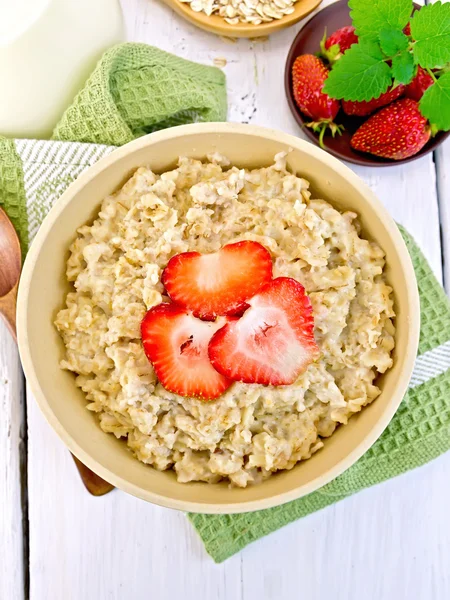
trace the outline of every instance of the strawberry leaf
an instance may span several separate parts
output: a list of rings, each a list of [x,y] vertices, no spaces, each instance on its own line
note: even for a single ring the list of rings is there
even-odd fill
[[[406,50],[393,57],[392,62],[392,74],[396,83],[399,83],[407,85],[412,81],[415,71],[416,67],[415,67],[413,55],[408,51]]]
[[[324,84],[324,91],[333,98],[357,101],[368,100],[378,97],[387,90],[392,80],[391,68],[387,64],[378,44],[373,42],[361,40],[358,44],[353,44],[335,64]]]
[[[432,68],[441,66],[450,61],[450,3],[443,4],[440,2],[425,6],[415,13],[411,20],[411,34],[414,41],[414,54],[415,62],[424,67]]]
[[[362,38],[370,39],[374,41],[378,39],[379,32],[388,28],[402,30],[408,22],[412,11],[412,5],[411,0],[350,0],[349,3],[351,10],[350,14],[358,36]]]
[[[323,58],[331,64],[335,62],[336,57],[340,54],[340,47],[338,43],[334,44],[327,49],[325,45],[327,38],[327,30],[325,27],[324,35],[320,43],[320,51],[316,54],[319,58]]]
[[[430,87],[425,92],[420,102],[419,107],[422,113],[437,129],[446,131],[450,130],[450,73],[447,73],[441,77]]]
[[[396,29],[386,29],[380,32],[379,37],[380,45],[382,50],[386,56],[390,57],[394,56],[398,52],[406,50],[408,48],[409,42],[408,38],[403,32]]]
[[[335,58],[340,52],[340,48],[339,44],[334,44],[326,51],[327,53],[327,57],[331,60]]]

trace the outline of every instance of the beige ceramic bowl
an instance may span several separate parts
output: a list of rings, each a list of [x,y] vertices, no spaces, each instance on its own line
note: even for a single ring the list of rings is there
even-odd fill
[[[256,25],[241,23],[234,25],[229,24],[221,17],[217,15],[213,15],[209,16],[202,12],[195,12],[188,3],[182,2],[179,0],[164,0],[173,10],[190,22],[202,29],[216,34],[222,36],[240,38],[254,38],[268,36],[280,30],[293,25],[308,15],[320,4],[321,0],[298,0],[294,5],[294,11],[290,14],[267,23],[263,23]]]
[[[46,218],[31,247],[24,266],[18,298],[18,338],[24,370],[36,398],[48,421],[70,450],[90,468],[119,488],[145,500],[172,508],[209,513],[227,513],[251,511],[284,503],[314,491],[350,467],[377,439],[392,418],[405,392],[412,371],[418,343],[419,327],[419,303],[413,268],[406,247],[393,220],[371,191],[354,173],[335,158],[306,141],[269,129],[229,123],[187,125],[148,135],[120,148],[83,173],[62,196]],[[159,172],[173,168],[179,155],[203,158],[208,152],[221,151],[240,167],[257,167],[271,164],[275,153],[289,150],[288,167],[310,180],[314,197],[324,197],[341,209],[351,209],[360,214],[364,235],[383,246],[387,257],[386,275],[394,289],[397,330],[394,367],[379,380],[382,392],[378,399],[338,430],[312,458],[287,471],[276,474],[260,485],[241,489],[229,489],[226,484],[177,483],[173,472],[159,472],[135,459],[124,443],[100,430],[96,416],[87,410],[83,393],[75,387],[74,376],[57,366],[64,353],[63,343],[52,324],[69,288],[65,280],[65,267],[69,245],[75,237],[77,228],[93,219],[103,198],[121,186],[139,165],[147,165]]]

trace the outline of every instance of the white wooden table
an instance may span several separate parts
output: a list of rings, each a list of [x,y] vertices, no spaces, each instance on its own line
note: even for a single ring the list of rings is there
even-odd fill
[[[361,493],[294,524],[258,542],[219,566],[211,561],[184,514],[154,506],[117,491],[101,499],[91,498],[84,489],[69,455],[41,415],[30,392],[26,391],[16,349],[0,322],[0,600],[173,600],[326,600],[450,600],[450,452],[424,467]],[[290,44],[300,25],[262,42],[240,41],[234,44],[203,32],[181,20],[157,0],[122,0],[128,40],[150,43],[181,56],[211,65],[215,58],[225,58],[229,98],[229,120],[270,126],[301,136],[286,104],[283,86],[284,63]],[[355,168],[356,172],[371,186],[396,219],[412,233],[423,250],[437,277],[450,286],[450,142],[436,153],[409,164],[385,169]]]

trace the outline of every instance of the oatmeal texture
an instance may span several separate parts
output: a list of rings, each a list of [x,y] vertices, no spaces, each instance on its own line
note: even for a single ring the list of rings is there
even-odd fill
[[[377,244],[361,238],[356,213],[340,212],[324,200],[311,198],[307,181],[287,171],[285,154],[277,155],[273,166],[249,171],[232,166],[218,154],[209,156],[207,162],[180,157],[177,169],[156,175],[146,167],[139,168],[122,189],[104,200],[95,223],[81,227],[71,247],[66,276],[73,286],[55,323],[65,343],[66,355],[60,366],[76,373],[76,384],[85,392],[89,410],[97,412],[102,430],[124,439],[137,458],[159,470],[174,469],[179,482],[201,481],[213,483],[224,479],[241,488],[259,482],[279,470],[289,469],[323,447],[323,440],[381,393],[374,379],[392,365],[391,352],[394,346],[393,298],[383,276],[384,252]],[[250,239],[261,243],[273,254],[274,276],[293,277],[304,285],[312,303],[315,317],[315,336],[322,355],[291,386],[273,387],[235,383],[218,399],[209,402],[170,393],[162,387],[144,353],[140,338],[140,323],[148,309],[168,299],[160,282],[162,271],[172,256],[185,251],[215,252],[227,243]]]

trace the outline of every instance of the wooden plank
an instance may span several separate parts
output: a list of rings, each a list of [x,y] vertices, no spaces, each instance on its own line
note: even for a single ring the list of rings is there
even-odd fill
[[[24,543],[22,517],[22,478],[24,474],[23,461],[25,457],[23,440],[25,429],[23,414],[24,401],[23,396],[23,378],[16,346],[4,324],[0,319],[0,480],[0,563],[1,567],[0,584],[0,599],[23,600],[25,576],[29,566],[24,565]]]
[[[448,295],[450,292],[450,140],[447,140],[435,153],[436,166],[437,172],[437,185],[439,197],[439,205],[441,229],[441,236],[443,255],[443,274],[445,287]]]
[[[30,598],[50,600],[94,600],[132,598],[136,600],[166,600],[178,598],[209,600],[241,600],[241,560],[238,556],[218,567],[207,558],[200,542],[183,513],[154,506],[118,491],[98,499],[87,494],[81,483],[69,453],[45,421],[33,399],[29,405],[30,435],[29,439],[30,551]]]
[[[286,600],[294,598],[346,600],[442,600],[450,598],[450,575],[448,570],[450,529],[450,521],[448,517],[450,456],[447,455],[422,468],[365,491],[325,510],[292,524],[243,551],[244,599]]]

